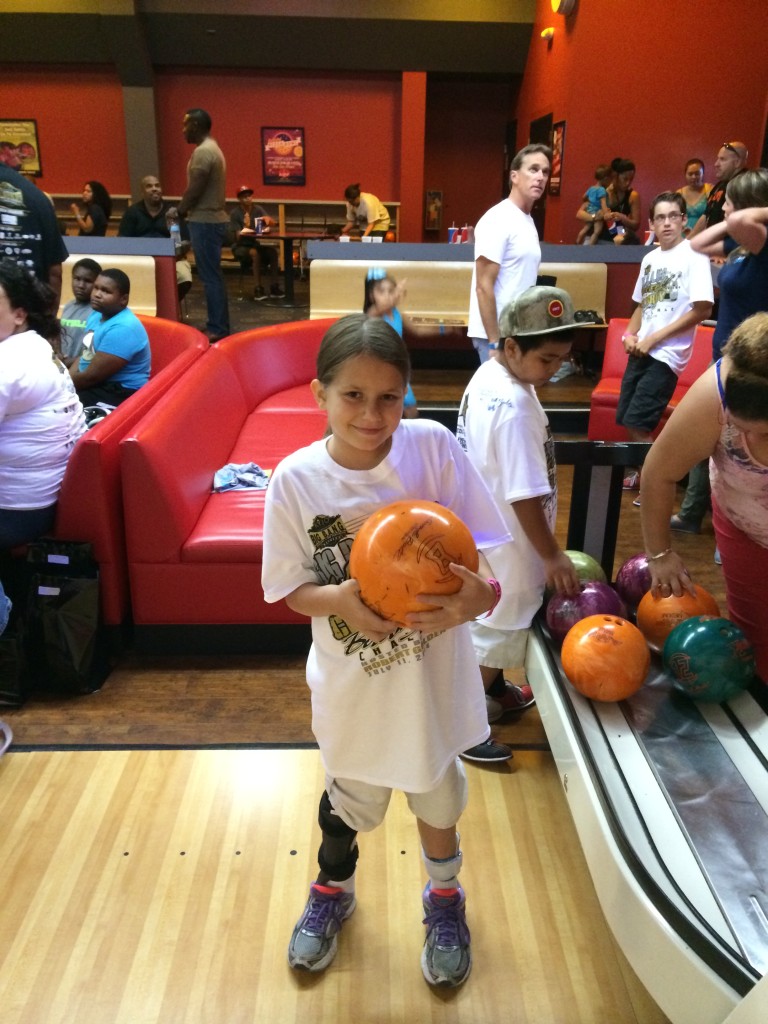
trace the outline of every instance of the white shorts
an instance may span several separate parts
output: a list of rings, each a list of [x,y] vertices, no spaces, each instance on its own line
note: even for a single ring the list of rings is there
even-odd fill
[[[472,641],[476,656],[480,665],[487,668],[510,669],[524,666],[530,629],[510,630],[500,630],[472,620],[470,626]]]
[[[355,831],[366,832],[373,830],[383,821],[393,792],[391,788],[371,785],[360,781],[326,777],[326,789],[334,812]],[[438,785],[431,791],[419,793],[405,793],[409,808],[414,815],[433,828],[441,829],[455,826],[467,804],[468,788],[466,776],[462,762],[457,757],[447,770]]]

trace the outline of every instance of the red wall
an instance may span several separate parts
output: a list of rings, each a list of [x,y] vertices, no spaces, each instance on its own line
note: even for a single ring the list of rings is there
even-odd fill
[[[161,171],[164,191],[169,195],[180,194],[185,186],[185,169],[191,150],[180,132],[184,111],[199,106],[211,113],[214,135],[227,158],[227,193],[232,197],[240,184],[249,183],[260,198],[342,200],[345,187],[355,181],[384,200],[399,199],[400,75],[348,74],[202,72],[176,69],[156,75],[156,98]],[[260,126],[304,127],[306,150],[306,187],[264,186],[262,182]]]
[[[768,82],[768,51],[764,44],[766,19],[764,0],[744,0],[724,6],[720,0],[700,0],[685,14],[668,0],[643,0],[639,3],[580,3],[568,19],[553,14],[549,0],[537,0],[536,19],[518,107],[518,145],[526,143],[530,120],[550,113],[567,122],[561,197],[548,197],[544,239],[551,242],[574,242],[578,229],[574,214],[587,187],[592,184],[595,165],[621,155],[633,160],[638,167],[634,185],[641,197],[644,227],[650,199],[661,190],[682,186],[684,163],[693,155],[705,160],[708,181],[712,181],[714,157],[724,139],[741,139],[749,146],[751,165],[759,164]],[[539,38],[542,28],[551,25],[556,29],[551,48]]]
[[[13,77],[6,71],[0,78],[0,118],[36,119],[43,175],[37,181],[44,190],[54,193],[78,193],[86,180],[100,180],[112,194],[128,193],[128,163],[124,123],[122,89],[116,73],[112,69],[48,68],[22,67],[14,69]]]
[[[428,86],[424,188],[443,190],[443,224],[441,232],[424,232],[425,241],[447,241],[447,229],[450,224],[474,224],[485,211],[509,192],[504,183],[504,146],[507,123],[511,120],[518,84],[430,78]]]

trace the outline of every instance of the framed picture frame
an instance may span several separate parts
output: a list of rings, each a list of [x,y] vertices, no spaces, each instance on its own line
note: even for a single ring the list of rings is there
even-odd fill
[[[548,190],[550,195],[560,196],[563,164],[566,123],[565,121],[559,121],[553,125],[552,132],[552,164]]]
[[[301,186],[306,185],[305,142],[303,127],[276,127],[269,126],[261,128],[261,138],[263,177],[263,185],[278,185]]]
[[[21,162],[19,170],[26,175],[37,177],[42,176],[42,169],[37,124],[36,119],[0,119],[0,150],[10,149],[15,151],[15,155]],[[6,163],[4,156],[0,152],[0,162]]]
[[[425,192],[425,214],[424,227],[426,231],[440,231],[442,226],[443,193],[442,190],[430,189]]]

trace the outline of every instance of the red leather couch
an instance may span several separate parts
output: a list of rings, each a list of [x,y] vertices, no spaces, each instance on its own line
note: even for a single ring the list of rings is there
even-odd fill
[[[91,542],[100,570],[103,620],[106,625],[117,626],[127,619],[130,606],[123,510],[119,444],[123,437],[147,411],[209,348],[208,339],[199,331],[188,325],[159,318],[140,316],[141,320],[148,332],[152,356],[150,381],[101,421],[97,423],[78,441],[68,462],[58,502],[54,534],[61,539]]]
[[[315,361],[320,342],[334,318],[286,323],[242,332],[217,343],[147,414],[120,443],[127,545],[136,645],[156,627],[200,625],[239,626],[307,623],[281,603],[269,605],[264,600],[260,581],[263,544],[264,491],[244,490],[212,493],[214,473],[227,464],[253,462],[270,471],[289,453],[323,436],[326,416],[317,408],[308,385],[315,375]],[[206,632],[200,629],[190,637],[193,644]]]
[[[627,364],[628,357],[620,340],[629,323],[628,319],[614,319],[609,320],[601,378],[591,395],[588,429],[588,440],[625,442],[629,439],[626,430],[617,424],[615,419],[622,377]],[[713,327],[699,325],[695,330],[693,352],[688,364],[678,380],[678,385],[653,436],[658,434],[676,406],[692,384],[704,371],[711,362]]]

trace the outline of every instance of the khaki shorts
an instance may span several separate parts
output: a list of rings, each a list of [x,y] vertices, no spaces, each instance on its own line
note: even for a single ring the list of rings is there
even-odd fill
[[[513,630],[509,631],[496,629],[477,621],[471,621],[470,626],[473,645],[478,662],[481,666],[489,668],[510,669],[524,666],[530,629]]]
[[[391,788],[376,786],[359,781],[326,777],[326,789],[334,812],[355,831],[366,832],[373,830],[383,821],[393,792]],[[441,829],[455,826],[466,806],[468,794],[467,780],[463,765],[457,757],[447,770],[435,789],[422,793],[405,793],[409,808],[415,816],[434,828]]]

